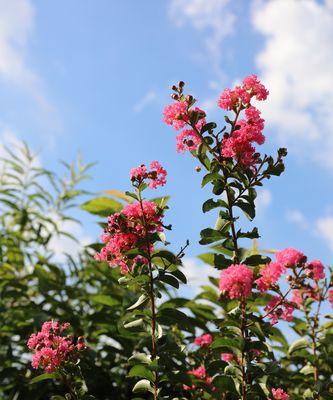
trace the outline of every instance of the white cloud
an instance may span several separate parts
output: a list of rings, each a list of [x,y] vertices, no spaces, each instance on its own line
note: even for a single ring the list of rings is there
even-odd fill
[[[138,113],[142,112],[145,108],[157,98],[157,95],[155,91],[151,90],[150,90],[135,104],[133,108],[134,112]]]
[[[316,228],[317,232],[320,236],[322,238],[325,240],[330,250],[333,252],[333,217],[331,216],[327,216],[329,217],[324,217],[317,219],[316,224]]]
[[[181,27],[188,23],[196,30],[204,32],[204,45],[210,59],[209,61],[210,67],[220,80],[224,78],[220,65],[222,50],[222,44],[225,37],[233,32],[233,27],[235,18],[228,8],[230,0],[171,0],[169,10],[170,17],[177,26]]]
[[[74,257],[77,256],[84,246],[89,244],[93,242],[93,239],[85,233],[81,225],[73,221],[66,221],[62,222],[58,221],[55,215],[52,220],[57,223],[58,229],[63,231],[74,236],[78,240],[76,241],[66,236],[60,235],[53,235],[48,245],[48,249],[53,252],[56,260],[61,262],[65,260],[65,254],[69,254]]]
[[[265,42],[264,47],[256,57],[256,62],[261,73],[261,77],[271,92],[269,100],[263,107],[263,112],[268,123],[276,127],[282,143],[287,144],[303,156],[310,157],[325,166],[333,168],[333,159],[331,155],[333,148],[333,116],[331,112],[333,105],[333,54],[332,50],[333,28],[333,8],[331,0],[320,3],[314,0],[300,1],[288,0],[263,1],[259,0],[253,3],[252,21],[256,30],[264,36]]]
[[[210,285],[209,276],[218,277],[219,273],[217,269],[215,269],[211,266],[205,264],[198,259],[188,257],[190,258],[184,258],[183,261],[184,267],[182,271],[186,275],[188,282],[186,288],[190,290],[193,295],[197,295],[201,290],[201,286],[206,285]]]
[[[29,40],[33,31],[35,20],[35,10],[30,0],[0,0],[0,79],[7,84],[13,85],[27,92],[44,111],[53,112],[53,107],[50,105],[45,97],[42,80],[38,75],[28,64],[26,54]]]
[[[256,200],[256,204],[259,211],[264,209],[268,207],[272,202],[272,194],[270,190],[264,189],[262,189],[258,191],[257,199]]]
[[[286,214],[286,216],[287,220],[291,222],[296,224],[303,229],[307,229],[309,228],[309,224],[305,216],[301,211],[297,209],[292,209],[294,210],[288,210]]]
[[[16,148],[14,147],[20,146],[21,143],[16,134],[11,130],[7,128],[4,128],[0,135],[0,158],[5,156],[6,154],[5,147],[8,146],[11,148]]]

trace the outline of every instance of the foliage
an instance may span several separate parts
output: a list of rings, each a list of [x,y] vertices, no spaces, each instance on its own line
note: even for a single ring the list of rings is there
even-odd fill
[[[252,101],[266,99],[268,92],[255,76],[249,76],[241,85],[223,92],[218,102],[219,106],[229,112],[222,128],[206,120],[206,113],[196,106],[193,96],[184,94],[184,82],[173,87],[173,103],[165,108],[164,121],[181,132],[177,137],[177,150],[189,152],[200,164],[203,171],[202,186],[210,186],[212,193],[202,206],[203,213],[217,212],[216,225],[201,230],[200,243],[205,249],[199,258],[221,272],[221,278],[211,280],[193,300],[182,297],[176,293],[187,281],[182,262],[188,241],[174,254],[169,249],[166,234],[171,228],[167,223],[168,197],[153,197],[150,190],[165,185],[166,172],[158,162],[139,166],[130,171],[132,191],[124,193],[110,190],[97,198],[80,189],[90,167],[81,163],[65,164],[66,177],[61,178],[41,167],[27,146],[8,151],[1,163],[0,286],[0,398],[13,400],[72,399],[224,399],[332,399],[333,331],[331,316],[323,315],[328,300],[332,302],[332,271],[327,274],[319,260],[310,261],[299,251],[289,248],[272,255],[260,252],[257,245],[259,233],[256,227],[244,231],[240,226],[246,217],[252,223],[256,214],[257,189],[273,176],[280,176],[284,170],[285,149],[279,149],[276,158],[258,153],[255,146],[263,143],[264,122]],[[30,335],[39,331],[43,323],[49,320],[70,323],[73,336],[55,343],[55,332],[48,330],[48,338],[33,346],[36,352],[61,343],[80,343],[83,335],[89,347],[69,358],[59,351],[59,359],[52,370],[42,371],[46,363],[39,358],[40,371],[32,370],[26,343]],[[78,202],[81,209],[99,219],[98,224],[103,229],[102,242],[88,245],[76,254],[58,256],[54,250],[54,241],[63,235],[78,240],[63,227],[79,215]],[[279,326],[282,318],[299,338],[290,344]]]

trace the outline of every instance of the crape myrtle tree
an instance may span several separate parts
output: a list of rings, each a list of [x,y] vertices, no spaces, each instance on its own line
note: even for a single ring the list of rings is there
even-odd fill
[[[51,380],[60,389],[52,399],[126,398],[139,399],[329,399],[333,397],[332,374],[332,319],[325,315],[333,296],[331,272],[318,260],[309,260],[301,251],[291,248],[276,252],[272,258],[259,252],[255,240],[259,238],[258,228],[244,230],[241,226],[244,216],[252,221],[255,216],[256,189],[273,176],[279,176],[284,170],[285,149],[279,149],[275,158],[261,154],[256,147],[264,143],[264,121],[254,103],[267,100],[268,92],[254,74],[234,88],[224,90],[216,104],[226,112],[225,127],[206,121],[206,113],[195,105],[193,96],[184,94],[184,83],[173,86],[172,103],[164,109],[164,121],[177,130],[177,151],[190,153],[199,162],[204,173],[201,186],[210,185],[213,194],[203,205],[203,212],[217,211],[216,225],[200,232],[200,243],[207,247],[200,258],[220,271],[220,279],[210,279],[213,285],[202,287],[203,291],[193,300],[173,296],[173,289],[186,282],[186,269],[182,269],[182,259],[188,243],[184,243],[177,255],[169,251],[166,233],[171,227],[167,223],[167,197],[148,199],[152,190],[165,185],[167,172],[157,161],[130,170],[131,191],[118,195],[123,201],[101,198],[88,201],[83,207],[100,215],[98,209],[104,201],[116,202],[109,209],[107,221],[103,222],[102,244],[90,246],[86,263],[95,266],[97,276],[101,270],[119,274],[118,282],[113,281],[108,291],[104,286],[104,304],[118,298],[112,293],[121,290],[132,302],[117,303],[101,315],[106,321],[95,320],[94,305],[90,304],[83,313],[87,332],[68,336],[69,320],[65,314],[49,314],[49,319],[28,339],[28,348],[33,352],[32,367],[45,371],[33,381]],[[114,372],[105,383],[106,392],[98,393],[94,386],[94,366],[100,366],[99,361],[92,360],[92,354],[110,362],[108,367]],[[103,326],[110,338],[121,344],[115,357],[108,359],[109,347],[97,348],[105,342],[96,333],[96,321]],[[278,328],[280,319],[285,321],[301,338],[290,345]],[[115,397],[106,395],[107,387],[111,391],[118,387]],[[89,259],[90,250],[95,250],[94,260]],[[108,328],[110,313],[113,325]],[[90,268],[92,283],[94,271]]]

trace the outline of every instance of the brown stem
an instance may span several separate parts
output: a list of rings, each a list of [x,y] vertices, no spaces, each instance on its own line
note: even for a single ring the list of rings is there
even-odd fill
[[[69,393],[71,397],[71,400],[77,400],[79,399],[77,395],[73,389],[71,385],[71,380],[65,374],[61,374],[61,379],[66,387],[67,387]]]
[[[149,294],[151,309],[151,342],[152,346],[151,359],[152,361],[156,359],[157,354],[156,325],[156,311],[154,291],[154,287],[153,268],[152,261],[149,238],[148,235],[148,231],[146,218],[144,212],[140,190],[138,190],[138,194],[139,202],[142,214],[142,220],[145,233],[145,238],[147,250],[147,254],[149,277]],[[154,372],[155,381],[154,384],[154,392],[153,396],[154,400],[158,400],[158,375]]]
[[[323,300],[327,292],[327,281],[323,288],[320,292],[318,282],[317,285],[317,289],[319,297],[317,308],[312,320],[306,307],[303,301],[304,299],[302,294],[302,305],[303,311],[309,327],[311,331],[311,342],[312,340],[311,346],[314,358],[314,362],[313,365],[314,369],[313,374],[315,384],[317,384],[319,380],[319,370],[317,349],[317,345],[318,329],[320,308]],[[315,399],[318,399],[320,396],[316,395]]]
[[[245,365],[245,357],[244,346],[242,349],[241,363],[242,381],[241,392],[242,396],[242,400],[246,400],[247,396],[247,381]],[[247,334],[246,331],[246,303],[244,299],[242,299],[241,302],[241,334],[244,341],[245,342]]]

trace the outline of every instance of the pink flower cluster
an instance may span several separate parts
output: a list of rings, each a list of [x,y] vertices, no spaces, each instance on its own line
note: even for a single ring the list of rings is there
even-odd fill
[[[221,359],[224,361],[229,363],[233,361],[236,357],[231,353],[221,353]]]
[[[201,366],[188,372],[189,375],[192,375],[198,379],[198,380],[203,381],[208,385],[211,385],[212,381],[212,379],[211,377],[207,375],[206,370],[204,366]],[[196,390],[197,387],[194,383],[191,387],[186,385],[183,385],[183,389],[186,390]]]
[[[62,362],[71,360],[74,361],[79,357],[79,352],[88,348],[87,347],[83,337],[79,337],[75,345],[71,336],[63,336],[62,333],[70,327],[70,323],[65,323],[59,324],[58,322],[50,321],[43,324],[40,332],[31,335],[27,343],[28,348],[34,351],[32,362],[32,367],[36,369],[40,367],[44,369],[48,373],[53,372]]]
[[[317,301],[318,301],[320,296],[319,295],[317,288],[312,286],[307,286],[307,287],[300,289],[294,289],[292,294],[291,301],[291,302],[295,303],[299,308],[303,302],[307,299],[311,299]]]
[[[139,185],[147,179],[149,180],[149,188],[155,189],[159,186],[163,186],[166,184],[166,180],[167,172],[161,165],[158,161],[152,161],[150,165],[150,170],[147,170],[147,167],[143,164],[135,168],[131,169],[130,174],[130,178],[133,183],[137,183]]]
[[[261,269],[259,273],[259,277],[255,280],[257,287],[260,292],[265,292],[275,287],[281,275],[286,272],[287,268],[294,272],[294,277],[290,275],[286,278],[295,288],[292,293],[291,301],[277,296],[273,296],[271,302],[265,307],[265,311],[267,312],[272,324],[275,324],[279,318],[289,321],[292,321],[292,315],[295,306],[300,307],[304,300],[309,299],[316,301],[320,299],[318,288],[318,280],[325,278],[324,268],[323,264],[318,260],[307,263],[307,258],[302,252],[293,248],[287,248],[276,253],[276,261],[268,264]],[[304,281],[307,278],[312,278],[315,284]]]
[[[285,271],[285,267],[282,265],[276,262],[271,262],[265,266],[260,272],[260,278],[258,278],[255,282],[257,285],[259,291],[261,292],[265,292],[270,289],[273,285],[275,285],[280,277]]]
[[[253,272],[247,265],[243,264],[236,265],[232,265],[226,269],[221,271],[219,283],[219,287],[222,293],[231,299],[237,299],[246,298],[251,295],[253,280]]]
[[[234,361],[238,364],[240,364],[242,363],[242,359],[239,357],[238,357],[231,353],[221,353],[221,359],[226,362],[231,363],[233,361]]]
[[[276,253],[276,262],[282,265],[283,267],[288,268],[297,266],[307,259],[306,258],[305,255],[301,252],[293,248],[287,248],[281,251],[277,252]]]
[[[318,280],[325,278],[324,267],[320,260],[315,260],[313,261],[308,263],[306,267],[306,271],[308,275],[314,279],[316,281],[320,281]]]
[[[200,130],[206,123],[204,111],[197,107],[191,109],[188,101],[183,99],[174,101],[174,103],[166,106],[163,113],[164,117],[163,119],[166,124],[173,126],[176,130],[180,130],[188,126],[190,129],[184,129],[180,134],[176,136],[176,148],[177,152],[194,151],[197,149],[201,142]],[[196,122],[191,121],[194,114],[197,116]]]
[[[95,260],[108,262],[111,267],[119,266],[124,275],[137,264],[144,264],[148,262],[144,257],[140,256],[133,258],[128,257],[127,253],[134,248],[138,248],[147,251],[147,245],[145,239],[146,235],[155,233],[163,230],[162,225],[162,219],[163,215],[162,211],[155,203],[148,201],[143,201],[141,205],[139,202],[126,205],[121,212],[108,216],[108,225],[102,236],[102,240],[105,244],[101,251],[95,255]]]
[[[272,296],[272,297],[271,301],[269,301],[267,306],[263,309],[269,314],[267,315],[271,320],[271,325],[273,325],[277,323],[279,319],[282,319],[289,322],[293,320],[293,318],[294,306],[288,301],[278,296]]]
[[[184,128],[189,120],[188,111],[189,106],[187,100],[178,100],[171,104],[166,106],[163,112],[164,117],[163,119],[166,124],[173,126],[176,130],[180,130]]]
[[[254,143],[261,145],[265,142],[265,138],[263,134],[264,124],[264,120],[260,116],[260,111],[253,106],[251,106],[245,110],[246,119],[242,119],[238,121],[231,135],[225,137],[222,142],[221,153],[225,158],[233,158],[245,166],[249,166],[253,165],[255,161],[254,157],[255,151]]]
[[[237,86],[232,90],[228,88],[224,90],[220,97],[218,101],[218,106],[225,110],[232,110],[236,107],[242,105],[245,107],[250,104],[251,98],[254,97],[259,101],[266,100],[269,93],[261,82],[260,82],[255,74],[249,76],[244,79],[241,86]]]
[[[330,289],[328,292],[328,300],[333,308],[333,289]]]
[[[276,388],[278,389],[272,389],[273,400],[287,400],[289,399],[289,395],[282,389],[280,388]],[[269,398],[268,400],[270,400]]]
[[[213,339],[211,334],[204,334],[200,336],[196,338],[195,337],[194,343],[199,346],[207,346],[211,344]]]
[[[230,134],[225,136],[222,142],[221,153],[224,157],[234,159],[245,166],[251,166],[256,162],[254,157],[255,151],[254,143],[263,144],[265,140],[263,133],[264,125],[264,119],[261,118],[259,110],[251,105],[251,101],[254,96],[257,100],[266,100],[268,93],[263,84],[258,80],[256,75],[251,75],[244,79],[241,86],[237,86],[232,90],[228,88],[223,91],[218,101],[218,106],[223,109],[228,110],[233,110],[238,115],[240,111],[245,109],[245,119],[241,119],[237,121]]]

